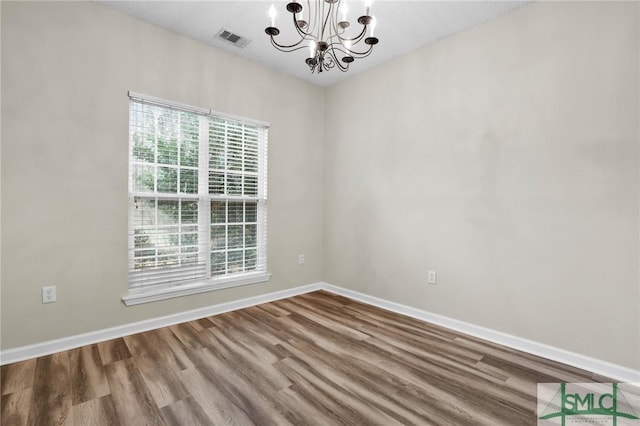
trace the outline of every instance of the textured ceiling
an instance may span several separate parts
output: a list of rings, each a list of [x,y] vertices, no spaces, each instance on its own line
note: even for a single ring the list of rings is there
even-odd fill
[[[530,0],[506,1],[374,1],[370,13],[377,19],[376,36],[381,40],[370,56],[352,63],[348,72],[344,73],[335,68],[327,72],[312,75],[304,61],[307,55],[306,49],[292,53],[283,53],[272,47],[264,30],[268,23],[268,11],[271,1],[102,1],[96,2],[151,23],[203,42],[239,56],[257,61],[277,70],[321,86],[328,86],[370,68],[440,39],[461,31],[526,4]],[[290,15],[285,8],[286,2],[274,1],[277,12],[276,24],[281,30],[280,38],[285,41],[292,41],[293,30]],[[214,37],[221,27],[251,40],[247,46],[241,49]],[[355,21],[364,11],[363,1],[348,1],[349,11],[348,19],[354,27],[359,25]]]

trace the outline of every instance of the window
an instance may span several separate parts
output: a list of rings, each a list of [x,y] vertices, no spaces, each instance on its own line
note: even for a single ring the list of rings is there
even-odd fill
[[[134,304],[232,286],[269,280],[266,270],[266,193],[267,125],[257,122],[220,115],[210,111],[168,102],[130,92],[129,154],[129,295],[122,298],[126,304]]]

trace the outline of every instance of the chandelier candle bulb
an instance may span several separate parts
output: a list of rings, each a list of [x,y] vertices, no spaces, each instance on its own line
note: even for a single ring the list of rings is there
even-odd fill
[[[347,21],[347,19],[348,7],[346,3],[344,3],[341,5],[342,21]]]
[[[270,23],[270,27],[274,27],[275,25],[276,10],[273,4],[272,4],[269,10]]]
[[[370,30],[369,37],[374,37],[374,32],[376,25],[376,19],[374,18],[372,18],[370,25]]]
[[[372,2],[370,1],[372,0],[365,0],[365,16],[370,16],[370,11]]]
[[[316,47],[316,42],[313,40],[311,40],[309,44],[309,56],[310,58],[314,58],[315,57]]]
[[[344,44],[345,48],[347,52],[347,54],[349,54],[351,49],[352,43],[350,40],[346,40]]]

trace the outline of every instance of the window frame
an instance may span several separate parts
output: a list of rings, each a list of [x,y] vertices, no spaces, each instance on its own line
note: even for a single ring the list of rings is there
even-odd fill
[[[267,269],[267,169],[268,123],[216,112],[210,109],[195,107],[129,91],[129,115],[135,102],[149,104],[159,107],[197,114],[198,120],[199,147],[198,156],[198,189],[196,194],[182,193],[178,190],[175,194],[159,193],[156,186],[153,192],[133,191],[133,177],[135,166],[133,162],[131,120],[128,124],[129,147],[128,171],[129,175],[128,194],[128,247],[129,293],[122,298],[125,305],[134,305],[233,287],[269,281],[271,275]],[[206,262],[206,277],[175,284],[168,282],[145,287],[144,285],[132,288],[132,276],[136,277],[134,250],[134,226],[135,200],[141,198],[182,200],[198,200],[198,253]],[[256,127],[258,152],[257,193],[255,197],[211,193],[210,188],[210,162],[209,151],[211,144],[211,125],[221,119],[227,126],[233,122]],[[212,235],[211,204],[216,201],[225,201],[227,207],[225,225],[229,226],[228,216],[229,202],[243,202],[243,212],[246,208],[245,202],[256,202],[256,270],[218,276],[212,275],[211,262],[212,250]],[[246,240],[243,239],[242,251],[247,251]],[[229,152],[228,140],[225,139],[225,153]],[[224,165],[225,174],[230,171],[228,164]],[[243,151],[246,146],[246,139],[242,138]],[[241,167],[241,174],[245,177],[246,170]],[[229,253],[228,243],[223,252]],[[246,226],[246,215],[243,219],[243,226]],[[154,161],[154,167],[158,167],[158,163]]]

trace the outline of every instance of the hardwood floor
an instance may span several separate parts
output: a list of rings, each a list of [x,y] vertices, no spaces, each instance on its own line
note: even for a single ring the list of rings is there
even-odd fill
[[[261,425],[497,425],[535,425],[536,383],[610,381],[588,372],[500,346],[433,325],[320,291],[34,359],[1,367],[1,425]]]

